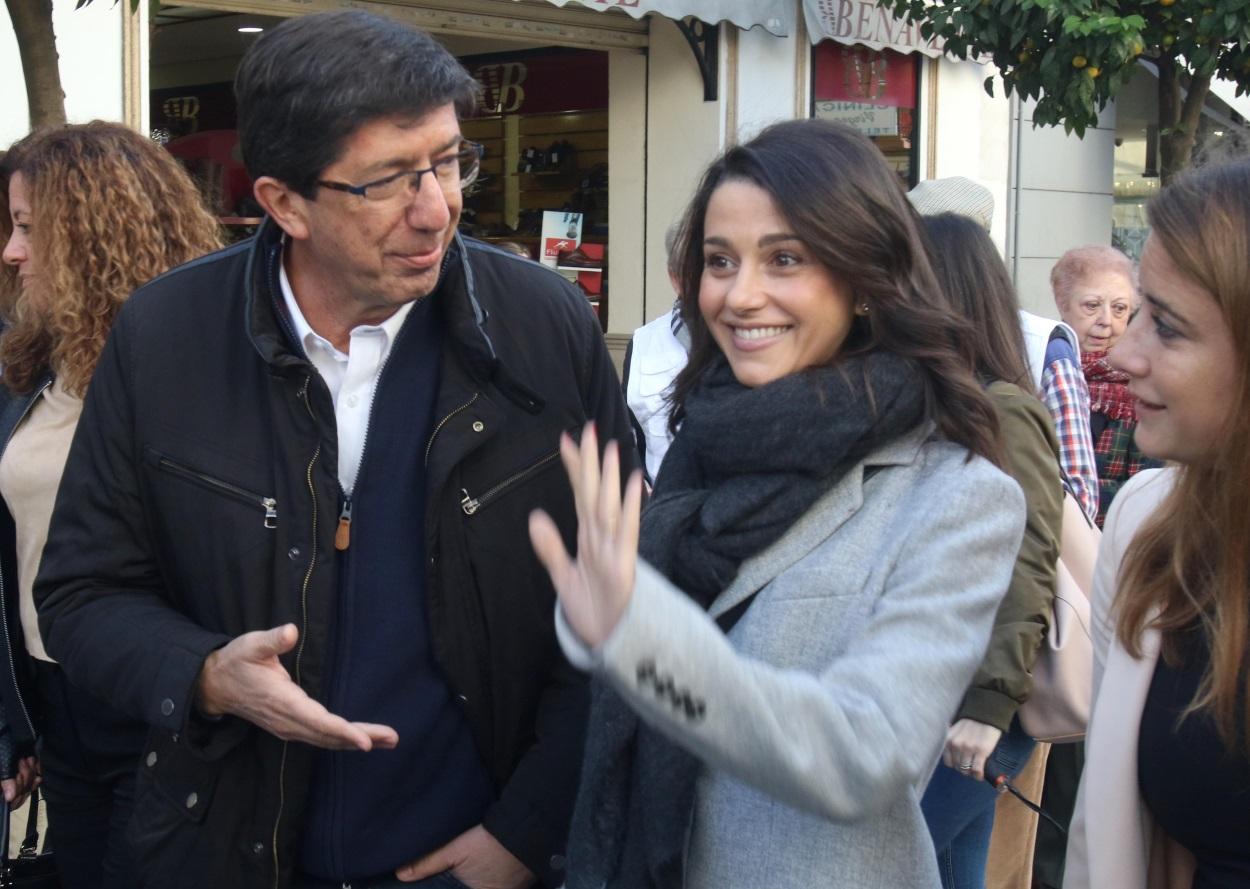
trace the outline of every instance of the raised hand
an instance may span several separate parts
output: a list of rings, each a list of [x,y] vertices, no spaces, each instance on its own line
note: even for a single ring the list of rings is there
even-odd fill
[[[561,436],[560,451],[574,494],[578,526],[576,559],[569,555],[554,521],[541,509],[531,513],[529,527],[533,547],[550,575],[565,616],[571,628],[591,647],[599,646],[613,632],[632,596],[638,548],[642,482],[642,472],[635,471],[627,481],[623,503],[620,488],[620,463],[617,442],[607,443],[601,472],[595,427],[591,424],[584,430],[579,447],[568,435]]]
[[[209,655],[201,671],[197,692],[197,707],[210,718],[232,713],[282,739],[298,741],[326,749],[355,749],[368,752],[375,746],[385,749],[394,748],[398,742],[397,732],[389,726],[366,723],[353,723],[331,713],[295,683],[279,660],[279,656],[293,649],[299,637],[295,625],[288,624],[271,629],[243,634]]]

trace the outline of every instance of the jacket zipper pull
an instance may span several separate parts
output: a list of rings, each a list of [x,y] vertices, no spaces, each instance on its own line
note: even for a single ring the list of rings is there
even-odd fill
[[[350,544],[350,529],[352,509],[351,497],[347,497],[344,501],[340,514],[335,534],[335,550],[342,551],[347,550]]]
[[[267,497],[260,501],[265,510],[264,521],[264,527],[268,529],[273,529],[277,527],[277,516],[276,499]]]
[[[462,492],[464,496],[461,501],[462,510],[466,516],[471,516],[477,511],[480,506],[480,502],[469,494],[467,490],[462,488]]]

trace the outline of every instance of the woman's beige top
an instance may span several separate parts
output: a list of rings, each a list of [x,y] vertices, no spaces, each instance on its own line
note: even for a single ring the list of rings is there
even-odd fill
[[[47,536],[56,496],[72,439],[83,405],[81,398],[67,394],[59,378],[40,395],[13,435],[0,460],[0,493],[14,519],[16,531],[17,578],[22,629],[28,652],[36,659],[50,661],[39,632],[32,590]]]

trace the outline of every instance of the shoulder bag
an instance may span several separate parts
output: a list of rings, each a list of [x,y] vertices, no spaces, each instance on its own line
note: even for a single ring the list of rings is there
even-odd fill
[[[31,795],[25,835],[16,858],[9,856],[10,812],[0,799],[0,806],[4,806],[3,829],[0,833],[0,889],[62,889],[51,850],[46,848],[40,853],[38,823],[40,795],[37,788]]]
[[[1032,670],[1033,686],[1029,699],[1019,708],[1018,715],[1022,728],[1036,740],[1054,743],[1077,741],[1084,737],[1089,718],[1092,692],[1092,643],[1090,631],[1090,601],[1093,573],[1101,532],[1084,513],[1065,480],[1060,556],[1057,567],[1057,581],[1048,630]]]

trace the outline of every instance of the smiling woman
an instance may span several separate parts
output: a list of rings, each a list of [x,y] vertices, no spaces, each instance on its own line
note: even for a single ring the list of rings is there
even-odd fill
[[[1237,389],[1237,358],[1232,331],[1224,320],[1219,305],[1201,283],[1182,272],[1159,239],[1149,239],[1142,256],[1142,284],[1146,295],[1140,320],[1117,348],[1112,363],[1129,377],[1128,387],[1138,414],[1137,446],[1152,457],[1184,463],[1200,462],[1211,453],[1228,422],[1231,408],[1229,394]]]
[[[716,343],[729,362],[738,381],[747,386],[764,385],[801,370],[830,363],[851,331],[854,313],[867,314],[866,303],[854,309],[849,287],[831,274],[793,232],[766,190],[750,182],[728,181],[712,194],[705,221],[705,268],[699,292],[699,308]]]
[[[999,444],[993,412],[966,362],[968,329],[945,304],[927,260],[917,219],[887,164],[870,140],[838,124],[813,120],[775,124],[710,167],[686,215],[677,248],[683,315],[692,333],[691,361],[675,383],[675,434],[642,517],[637,474],[621,495],[616,445],[608,445],[602,473],[594,429],[561,444],[580,523],[576,561],[546,514],[531,517],[531,537],[558,590],[557,631],[569,659],[598,677],[568,861],[569,889],[888,887],[937,887],[936,859],[917,803],[945,736],[946,725],[982,656],[1021,536],[1024,506],[1018,487],[992,464]]]

